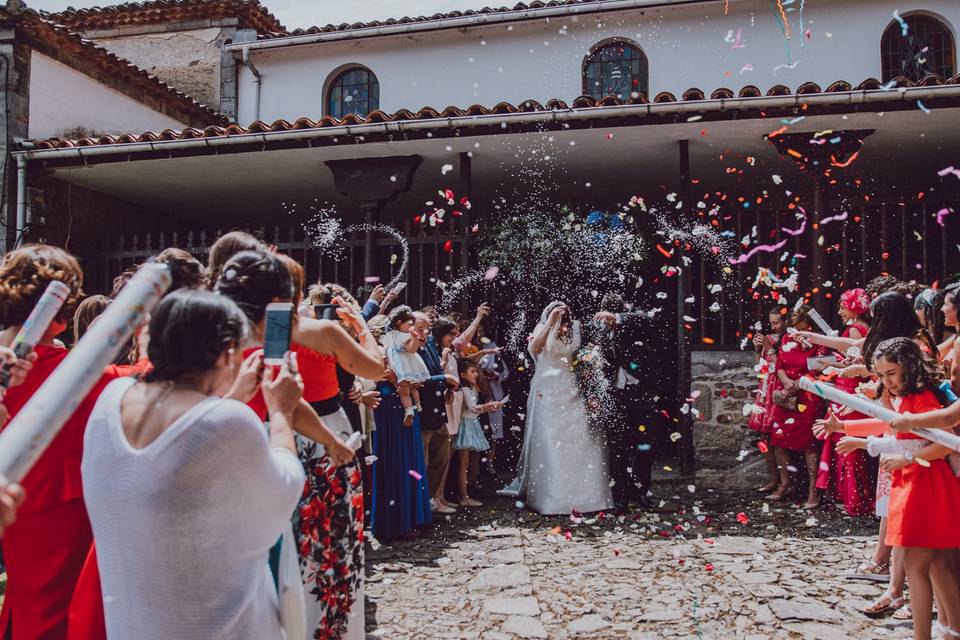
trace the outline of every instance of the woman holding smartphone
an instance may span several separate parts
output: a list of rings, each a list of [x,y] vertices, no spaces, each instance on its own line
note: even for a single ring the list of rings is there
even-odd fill
[[[252,323],[253,344],[272,350],[272,340],[280,338],[283,318],[289,325],[287,344],[296,355],[306,382],[304,393],[294,419],[299,454],[308,478],[294,521],[307,600],[307,624],[311,637],[316,629],[324,637],[363,638],[362,573],[363,507],[360,470],[355,466],[353,451],[343,443],[354,431],[338,403],[337,364],[359,376],[378,381],[384,372],[376,343],[361,317],[346,306],[338,307],[337,316],[359,335],[359,343],[336,322],[298,317],[293,312],[300,300],[303,278],[302,268],[290,258],[260,251],[244,251],[225,261],[215,288],[217,292],[236,301]],[[262,401],[257,395],[249,403],[264,420],[267,416]],[[328,562],[338,565],[331,576],[321,564]],[[279,306],[270,308],[285,303],[287,312],[281,313]],[[271,320],[272,330],[268,336],[267,321]]]

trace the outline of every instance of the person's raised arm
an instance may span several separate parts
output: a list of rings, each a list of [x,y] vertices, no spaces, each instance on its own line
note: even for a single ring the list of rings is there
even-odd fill
[[[908,432],[918,428],[943,429],[950,429],[960,424],[960,402],[955,402],[949,406],[936,410],[918,414],[906,413],[900,415],[890,423],[892,430],[900,432]]]
[[[546,323],[544,323],[535,328],[530,345],[530,350],[534,353],[540,353],[545,346],[547,338],[551,331],[555,330],[556,326],[559,322],[565,307],[561,305],[553,309],[549,315]]]
[[[483,320],[491,311],[488,303],[482,303],[478,308],[475,317],[467,328],[458,336],[453,341],[453,346],[459,352],[463,352],[468,344],[472,341]]]
[[[847,338],[836,336],[831,336],[809,331],[799,331],[791,335],[798,340],[803,339],[812,344],[823,346],[843,352],[852,347],[861,347],[866,338]]]
[[[376,381],[383,379],[384,370],[378,345],[364,322],[359,344],[337,323],[326,320],[301,319],[295,326],[293,340],[299,344],[320,353],[336,357],[338,364],[347,371],[361,377]]]

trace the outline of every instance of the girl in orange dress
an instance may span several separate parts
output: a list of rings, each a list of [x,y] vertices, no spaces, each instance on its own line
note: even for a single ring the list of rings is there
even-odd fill
[[[960,547],[960,511],[955,506],[960,503],[960,482],[945,458],[952,450],[929,442],[909,432],[898,432],[895,437],[875,437],[890,430],[877,420],[840,421],[832,417],[824,423],[828,430],[843,428],[846,432],[873,436],[868,438],[845,437],[836,448],[843,453],[866,448],[872,455],[887,454],[881,464],[893,476],[888,509],[886,543],[901,550],[900,557],[910,585],[915,640],[925,640],[931,637],[933,595],[937,596],[939,621],[947,637],[960,637],[960,589],[952,570],[950,550]],[[874,368],[881,382],[884,396],[899,414],[921,414],[938,410],[943,406],[938,390],[940,373],[935,363],[909,338],[893,338],[878,344],[874,354]]]

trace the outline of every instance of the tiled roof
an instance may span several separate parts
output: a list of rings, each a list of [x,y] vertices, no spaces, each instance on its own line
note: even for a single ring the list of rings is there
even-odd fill
[[[918,84],[902,77],[885,87],[876,79],[867,79],[855,87],[844,81],[834,82],[825,89],[812,82],[805,83],[793,90],[784,85],[775,85],[764,93],[755,85],[748,85],[736,92],[728,88],[719,88],[709,94],[698,88],[690,88],[681,95],[680,99],[668,92],[661,92],[650,101],[643,95],[624,101],[612,96],[597,100],[588,96],[581,96],[569,104],[555,98],[543,104],[534,100],[527,100],[514,105],[503,101],[491,107],[473,105],[464,109],[450,106],[441,111],[430,107],[424,107],[415,112],[405,109],[389,114],[377,109],[363,117],[351,113],[340,119],[324,116],[317,121],[304,116],[292,122],[282,119],[269,124],[259,120],[245,127],[236,124],[185,129],[180,131],[168,129],[161,132],[151,132],[75,140],[59,138],[33,141],[37,149],[52,149],[222,137],[393,122],[436,120],[440,127],[450,118],[604,108],[615,108],[627,105],[690,103],[689,113],[696,113],[695,101],[790,96],[799,98],[848,92],[875,91],[887,88],[932,87],[947,85],[960,86],[960,74],[946,80],[931,74]],[[727,111],[736,111],[736,107],[730,107]],[[758,108],[747,105],[742,109]]]
[[[78,9],[70,8],[61,12],[41,14],[46,18],[76,31],[83,31],[108,28],[184,22],[193,20],[210,19],[238,18],[240,28],[254,29],[261,33],[270,32],[280,34],[286,31],[281,22],[257,0],[153,0],[145,2],[130,2],[116,5]]]
[[[30,47],[77,70],[118,91],[170,117],[192,126],[225,125],[229,123],[227,117],[168,85],[156,77],[64,27],[56,25],[29,8],[14,14],[0,6],[0,24],[16,28],[18,35],[22,35]]]
[[[328,33],[406,24],[448,20],[467,17],[478,17],[486,15],[519,12],[552,7],[597,5],[605,0],[536,0],[526,3],[520,2],[513,6],[487,7],[477,10],[454,11],[424,16],[410,16],[365,22],[330,24],[323,26],[315,26],[304,29],[299,28],[289,32],[278,32],[260,35],[261,39]],[[689,0],[692,2],[709,0]],[[437,28],[443,28],[439,23]]]

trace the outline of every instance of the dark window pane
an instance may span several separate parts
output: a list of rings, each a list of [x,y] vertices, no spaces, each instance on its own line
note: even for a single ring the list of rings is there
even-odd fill
[[[598,100],[611,95],[625,101],[638,94],[648,94],[648,64],[645,55],[638,49],[626,43],[613,42],[598,49],[589,57],[584,66],[583,93]]]
[[[376,77],[368,70],[361,68],[352,68],[341,73],[330,85],[328,100],[328,114],[337,118],[341,118],[347,114],[354,113],[360,116],[366,116],[370,111],[379,108],[379,86]]]
[[[887,82],[901,75],[914,82],[918,82],[928,75],[934,74],[947,79],[955,74],[955,51],[953,38],[949,30],[939,21],[926,16],[909,16],[905,18],[907,25],[907,33],[904,37],[900,23],[892,23],[884,33],[881,40],[881,53],[882,81]]]

